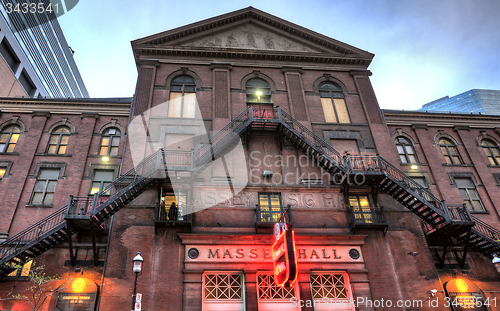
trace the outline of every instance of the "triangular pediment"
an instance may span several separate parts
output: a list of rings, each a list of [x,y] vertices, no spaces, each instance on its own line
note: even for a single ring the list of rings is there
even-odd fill
[[[206,35],[196,39],[179,43],[180,46],[199,47],[224,48],[249,49],[254,50],[283,51],[318,53],[325,52],[320,49],[286,36],[258,26],[254,23],[248,22],[230,29],[213,34]]]
[[[368,52],[320,34],[282,19],[251,7],[243,9],[219,16],[157,34],[133,41],[132,45],[137,61],[144,55],[148,55],[148,59],[153,55],[169,57],[178,55],[191,56],[221,57],[219,53],[224,53],[224,58],[247,58],[260,59],[259,53],[263,55],[271,55],[264,59],[275,60],[283,60],[283,54],[296,55],[287,61],[299,60],[303,62],[325,62],[330,63],[360,65],[367,68],[374,55]]]

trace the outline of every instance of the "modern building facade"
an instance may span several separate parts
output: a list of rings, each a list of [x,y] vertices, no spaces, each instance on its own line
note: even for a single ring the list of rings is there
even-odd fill
[[[25,100],[0,101],[2,134],[6,137],[1,159],[5,172],[0,184],[4,199],[0,210],[5,241],[0,245],[1,299],[14,287],[22,294],[31,258],[47,272],[63,278],[53,283],[63,287],[48,298],[42,310],[117,310],[131,307],[136,278],[141,310],[452,310],[449,301],[482,302],[476,310],[498,310],[500,276],[491,261],[499,251],[498,160],[498,117],[380,111],[367,69],[374,55],[251,7],[133,41],[132,46],[139,74],[133,102]],[[281,287],[275,282],[273,261],[283,257],[272,250],[274,225],[280,221],[293,231],[298,274],[290,286]],[[0,309],[27,310],[24,301],[0,299]],[[144,260],[141,275],[133,275],[133,259],[139,250]],[[12,268],[12,264],[24,264],[25,270]]]
[[[73,52],[67,43],[61,28],[53,12],[47,11],[43,13],[25,14],[14,10],[15,2],[5,1],[0,6],[0,60],[0,73],[2,77],[0,81],[0,97],[27,97],[88,98],[89,96],[79,71],[73,57]],[[50,1],[45,1],[46,5],[50,5]],[[31,4],[43,3],[35,1]]]
[[[421,107],[418,111],[439,112],[468,113],[496,115],[500,115],[500,90],[473,89],[452,97],[446,96],[426,104]]]

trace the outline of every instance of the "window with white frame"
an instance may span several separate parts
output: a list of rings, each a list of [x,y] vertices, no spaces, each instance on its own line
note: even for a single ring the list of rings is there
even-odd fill
[[[234,272],[222,271],[220,272],[205,272],[203,275],[203,305],[202,310],[205,311],[219,310],[230,311],[241,311],[245,310],[244,274],[241,272]]]
[[[401,163],[418,163],[418,160],[415,151],[411,142],[407,138],[400,136],[396,138],[396,146],[400,157]]]
[[[313,271],[310,275],[311,291],[314,304],[314,311],[323,310],[330,310],[353,311],[355,310],[348,275],[346,272],[338,271],[339,272],[329,271],[319,271],[315,272]]]
[[[99,155],[107,156],[108,155],[113,156],[117,156],[118,154],[118,150],[120,141],[120,137],[121,133],[119,129],[115,128],[108,128],[103,132],[99,149]]]
[[[297,296],[299,292],[297,288],[297,282],[291,287],[281,287],[274,282],[274,275],[270,272],[264,272],[257,275],[258,288],[257,292],[258,298],[258,311],[277,310],[284,311],[301,310],[298,301],[301,299]]]

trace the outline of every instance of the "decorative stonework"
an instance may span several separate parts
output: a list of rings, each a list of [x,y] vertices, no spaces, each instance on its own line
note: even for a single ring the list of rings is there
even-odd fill
[[[319,53],[321,52],[296,41],[290,39],[284,36],[256,26],[253,24],[248,23],[232,29],[198,39],[182,43],[182,46],[201,47],[210,47],[233,48],[245,49],[266,50],[303,52],[314,53]]]

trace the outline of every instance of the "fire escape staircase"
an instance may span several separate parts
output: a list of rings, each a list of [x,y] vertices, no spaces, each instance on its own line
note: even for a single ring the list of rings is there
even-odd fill
[[[12,265],[23,264],[59,244],[68,242],[73,264],[75,260],[72,249],[72,235],[81,230],[91,230],[94,248],[94,261],[97,260],[95,249],[95,231],[103,229],[104,222],[143,192],[160,178],[165,178],[165,169],[172,167],[192,172],[193,176],[199,175],[213,161],[221,157],[237,145],[244,134],[257,130],[272,130],[277,132],[318,164],[322,168],[348,187],[355,185],[356,176],[361,174],[366,178],[365,182],[372,184],[373,189],[384,191],[422,219],[429,239],[436,240],[454,237],[457,243],[464,246],[465,254],[468,246],[489,257],[500,253],[500,232],[471,216],[465,207],[452,208],[436,198],[426,189],[380,156],[348,156],[344,157],[321,138],[290,115],[278,107],[263,108],[249,107],[198,148],[189,154],[161,149],[148,157],[135,167],[115,180],[103,190],[92,197],[70,197],[69,204],[0,244],[0,277],[4,277],[16,269]]]

